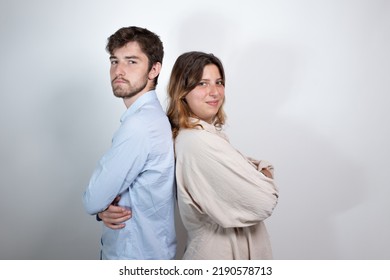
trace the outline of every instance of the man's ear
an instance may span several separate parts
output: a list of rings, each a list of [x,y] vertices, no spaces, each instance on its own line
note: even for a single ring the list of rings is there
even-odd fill
[[[152,80],[156,78],[160,73],[162,65],[160,62],[158,62],[154,64],[149,72],[148,76],[149,80]]]

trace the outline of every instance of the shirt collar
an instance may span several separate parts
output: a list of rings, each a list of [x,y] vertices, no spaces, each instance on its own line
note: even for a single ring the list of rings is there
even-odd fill
[[[200,125],[200,126],[195,127],[198,129],[202,129],[206,131],[217,135],[221,137],[227,141],[229,141],[227,136],[222,130],[222,128],[217,127],[213,124],[208,123],[202,120],[195,118],[191,117],[189,118],[192,123],[196,123]]]
[[[157,96],[155,90],[151,90],[151,91],[145,93],[138,98],[123,114],[120,120],[122,122],[128,117],[132,115],[137,111],[144,105],[149,102],[157,99]]]

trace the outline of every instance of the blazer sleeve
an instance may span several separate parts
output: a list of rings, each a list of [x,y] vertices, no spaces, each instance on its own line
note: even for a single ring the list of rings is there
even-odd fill
[[[278,201],[278,192],[274,180],[266,177],[257,168],[258,166],[238,152],[227,140],[207,131],[192,129],[176,140],[177,166],[177,180],[183,182],[183,186],[179,191],[183,192],[183,199],[195,209],[201,213],[207,215],[222,227],[244,227],[253,225],[269,217]]]

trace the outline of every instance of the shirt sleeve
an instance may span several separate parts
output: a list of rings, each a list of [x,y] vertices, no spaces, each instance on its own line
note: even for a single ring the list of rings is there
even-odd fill
[[[144,128],[136,122],[130,122],[123,125],[114,136],[111,147],[100,160],[93,173],[83,197],[84,206],[88,214],[95,214],[105,210],[110,205],[117,195],[119,195],[131,186],[133,182],[141,172],[144,165],[147,159],[148,153],[148,138]]]
[[[177,141],[177,165],[180,171],[175,174],[183,183],[184,201],[201,213],[207,215],[223,228],[251,226],[265,219],[271,215],[278,199],[278,192],[273,180],[268,178],[258,171],[257,166],[231,146],[228,141],[212,133],[202,130],[192,130]]]

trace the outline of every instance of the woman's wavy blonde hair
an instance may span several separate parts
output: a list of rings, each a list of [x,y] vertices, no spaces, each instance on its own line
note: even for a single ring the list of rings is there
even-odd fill
[[[185,99],[186,95],[195,88],[202,79],[204,67],[211,64],[216,65],[218,68],[222,79],[225,84],[225,72],[221,61],[216,56],[202,52],[194,52],[186,52],[178,57],[173,67],[168,86],[168,103],[167,114],[172,128],[173,138],[176,138],[180,129],[183,128],[193,128],[199,125],[192,122],[188,119],[193,115]],[[214,119],[214,125],[221,128],[225,123],[226,117],[223,108],[225,100],[224,100]]]

